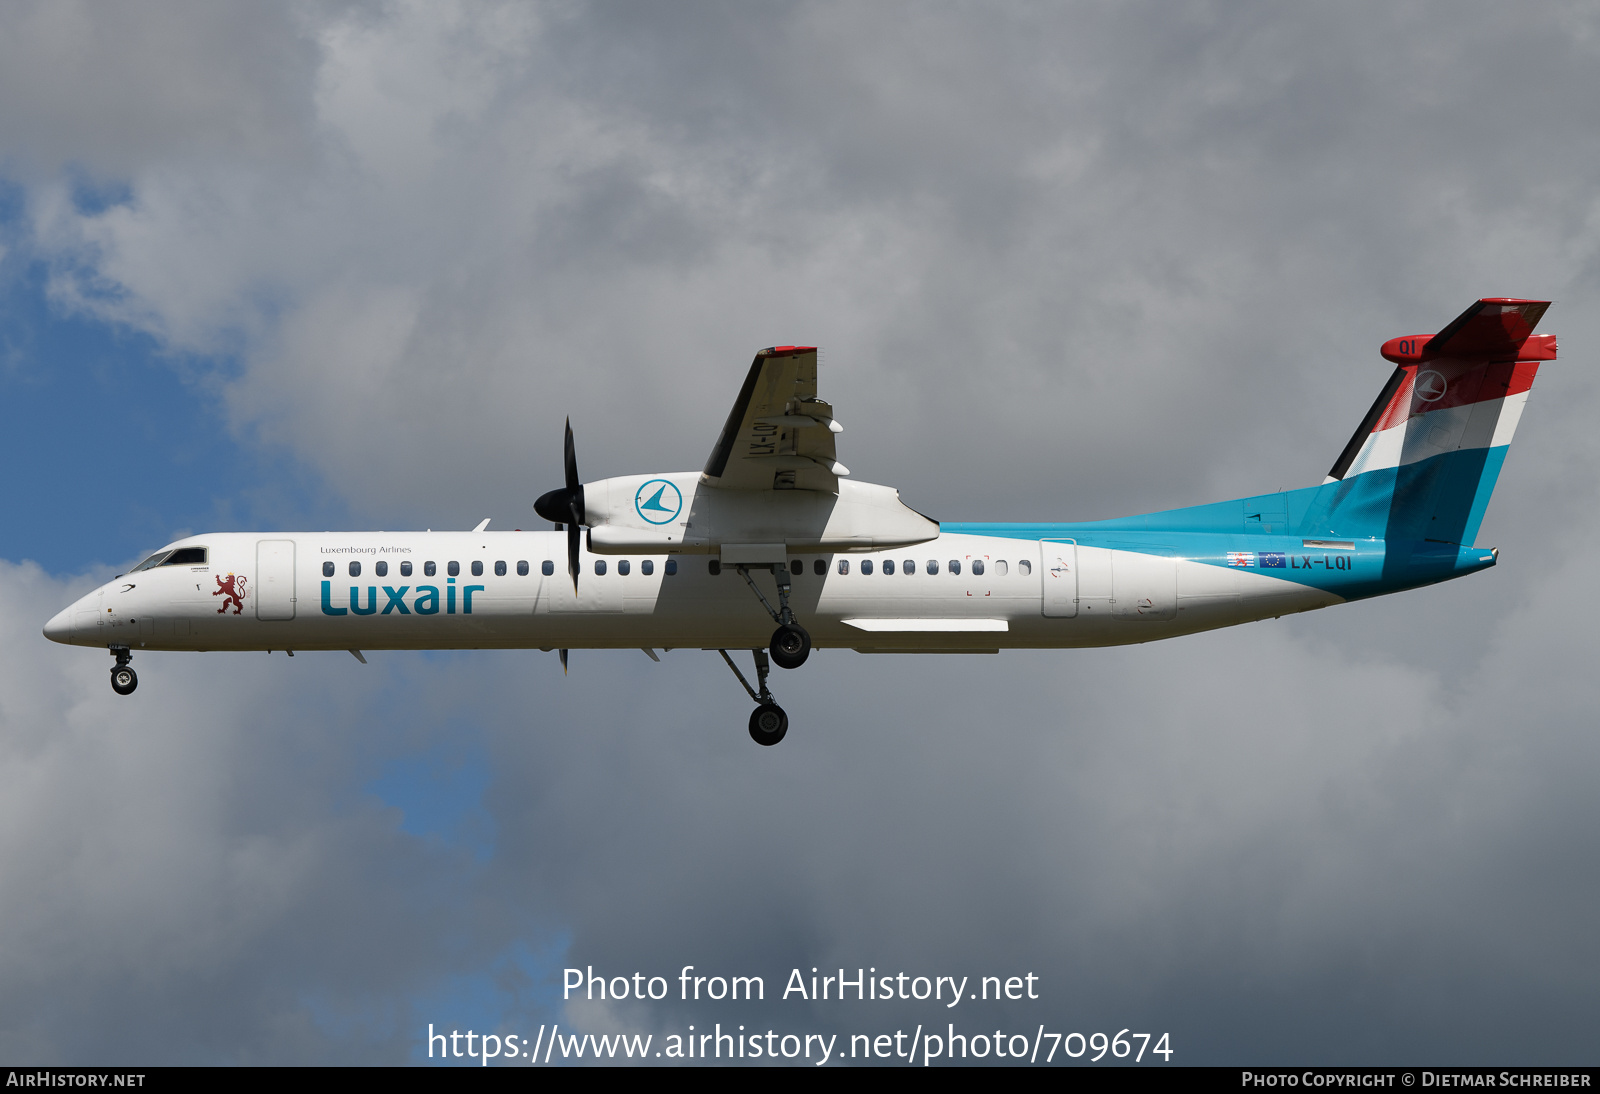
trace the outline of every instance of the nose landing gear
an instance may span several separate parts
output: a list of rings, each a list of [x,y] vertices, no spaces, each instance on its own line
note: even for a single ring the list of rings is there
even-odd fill
[[[787,716],[783,709],[775,703],[767,684],[770,667],[767,650],[753,649],[759,690],[752,688],[725,650],[718,649],[719,653],[750,696],[758,704],[750,717],[748,727],[751,738],[759,744],[765,746],[775,745],[783,739],[787,732],[788,722]]]
[[[138,682],[137,675],[130,666],[131,653],[126,646],[114,646],[109,649],[117,661],[111,670],[111,686],[118,695],[129,695],[136,689]]]

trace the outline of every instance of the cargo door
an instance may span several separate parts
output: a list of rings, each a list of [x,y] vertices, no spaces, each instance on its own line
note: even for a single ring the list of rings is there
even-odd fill
[[[291,620],[296,614],[295,566],[295,543],[288,540],[258,540],[255,589],[256,613],[258,620]]]
[[[1045,617],[1060,618],[1073,618],[1078,614],[1078,581],[1077,548],[1075,541],[1063,540],[1059,541],[1048,540],[1040,542],[1041,554],[1042,613]]]

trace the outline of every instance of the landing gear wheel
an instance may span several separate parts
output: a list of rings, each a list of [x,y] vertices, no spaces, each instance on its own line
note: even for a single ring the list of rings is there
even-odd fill
[[[768,702],[760,705],[753,711],[749,720],[749,732],[752,739],[760,745],[769,746],[779,743],[786,734],[788,726],[787,714],[777,704]]]
[[[138,682],[136,674],[128,665],[117,665],[111,671],[111,686],[118,695],[129,695],[136,689]]]
[[[808,632],[798,624],[790,623],[779,626],[772,636],[770,649],[772,660],[780,667],[787,669],[799,668],[807,660],[812,644]]]

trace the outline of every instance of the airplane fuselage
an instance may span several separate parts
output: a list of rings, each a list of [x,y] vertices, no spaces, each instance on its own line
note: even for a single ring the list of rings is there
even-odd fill
[[[258,650],[504,648],[758,648],[766,644],[773,622],[736,567],[710,555],[605,555],[582,551],[577,592],[567,571],[565,534],[551,531],[214,534],[180,540],[163,550],[204,549],[204,563],[161,565],[117,577],[57,615],[46,630],[51,638],[77,645],[152,650]],[[1383,540],[1309,541],[1299,537],[1121,530],[1100,525],[966,525],[914,546],[882,551],[793,554],[788,563],[792,607],[819,647],[915,652],[1081,647],[1143,642],[1317,608],[1395,588]],[[775,603],[776,585],[771,565],[746,568],[759,589]],[[1474,550],[1471,568],[1493,563],[1491,552]]]

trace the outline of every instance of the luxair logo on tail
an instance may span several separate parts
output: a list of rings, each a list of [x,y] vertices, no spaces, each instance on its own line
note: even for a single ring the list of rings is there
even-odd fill
[[[667,480],[656,479],[648,481],[641,486],[636,494],[635,505],[640,516],[649,523],[659,525],[672,521],[682,509],[682,496],[677,487]]]

